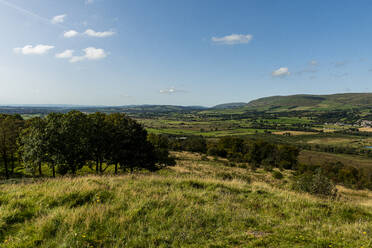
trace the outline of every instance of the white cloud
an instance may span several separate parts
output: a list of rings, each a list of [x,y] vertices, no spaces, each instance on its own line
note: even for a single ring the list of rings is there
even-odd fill
[[[74,56],[69,60],[72,64],[73,63],[85,60],[85,57],[83,56]]]
[[[77,36],[79,33],[77,31],[73,30],[68,30],[70,31],[65,31],[64,33],[64,37],[69,38],[71,38]]]
[[[100,49],[92,47],[89,47],[84,49],[83,50],[85,54],[86,55],[80,56],[75,56],[71,57],[70,62],[73,63],[85,60],[98,60],[107,57],[107,55],[104,49]]]
[[[98,49],[93,47],[89,47],[85,49],[84,48],[85,56],[86,58],[91,60],[95,60],[105,58],[107,55],[103,49]]]
[[[63,23],[65,18],[67,15],[65,14],[61,15],[58,15],[53,17],[51,21],[53,24],[58,24]]]
[[[39,55],[47,53],[50,50],[54,48],[54,46],[46,45],[40,45],[42,44],[34,46],[30,45],[27,45],[22,48],[14,48],[14,52],[17,53],[26,55],[30,55],[34,54]]]
[[[287,67],[282,67],[278,69],[273,71],[272,74],[272,76],[277,77],[282,77],[289,76],[290,74],[290,73]]]
[[[85,0],[85,3],[86,5],[94,3],[94,0]]]
[[[58,58],[71,58],[73,55],[74,50],[65,50],[64,52],[56,54],[55,57]]]
[[[159,93],[164,94],[169,94],[180,93],[184,93],[187,91],[183,90],[174,89],[176,88],[172,87],[170,87],[172,88],[164,89],[160,90]]]
[[[221,37],[212,37],[212,39],[211,40],[216,43],[223,44],[231,45],[238,44],[244,44],[248,43],[253,39],[253,35],[249,34],[244,35],[242,34],[232,34],[227,36]]]
[[[315,60],[311,60],[313,61],[310,61],[310,65],[315,66],[319,65],[317,64],[319,63]]]
[[[111,31],[97,32],[91,29],[89,29],[84,32],[84,34],[85,34],[92,37],[97,37],[102,38],[111,36],[115,34],[115,32]]]

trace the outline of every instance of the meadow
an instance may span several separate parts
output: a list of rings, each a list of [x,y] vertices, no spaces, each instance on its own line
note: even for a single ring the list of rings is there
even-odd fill
[[[115,176],[103,176],[87,175],[79,177],[63,177],[55,179],[17,179],[4,182],[0,185],[0,247],[284,247],[372,247],[372,193],[368,191],[359,191],[338,187],[338,197],[334,199],[315,196],[291,190],[292,171],[282,171],[283,179],[276,179],[273,172],[228,166],[226,160],[184,152],[172,153],[177,159],[177,166],[165,168],[155,173],[140,172]]]

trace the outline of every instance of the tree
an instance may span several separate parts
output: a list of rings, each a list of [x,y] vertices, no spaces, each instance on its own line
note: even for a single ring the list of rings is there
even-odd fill
[[[152,133],[148,135],[148,141],[154,146],[156,159],[156,163],[157,163],[164,166],[172,166],[176,164],[176,162],[174,158],[170,156],[169,151],[170,143],[169,145],[169,140],[168,136],[162,134],[158,135]]]
[[[7,115],[0,115],[0,153],[3,160],[5,173],[5,176],[8,180],[10,176],[9,169],[9,162],[10,158],[14,159],[14,155],[17,150],[17,140],[23,125],[23,119],[18,115],[13,116]]]
[[[46,149],[47,148],[45,140],[46,140],[45,132],[45,128],[46,124],[45,120],[40,118],[41,117],[37,117],[30,120],[26,129],[25,129],[21,138],[22,149],[22,157],[24,162],[28,168],[31,168],[33,175],[38,167],[39,176],[42,176],[42,169],[41,167],[43,162],[45,161]]]
[[[115,113],[109,115],[107,118],[109,124],[111,141],[109,156],[110,163],[115,164],[115,169],[117,173],[117,166],[120,165],[121,170],[128,170],[132,171],[135,169],[142,168],[150,170],[157,170],[154,146],[147,140],[147,133],[143,126],[128,117],[125,114]]]
[[[86,164],[89,159],[89,155],[90,147],[89,137],[91,126],[88,117],[84,114],[78,111],[72,111],[68,113],[63,115],[61,119],[61,123],[59,135],[59,140],[60,146],[58,150],[58,158],[59,164],[58,169],[59,173],[64,174],[68,172],[75,174],[77,170],[82,168]]]
[[[46,150],[45,161],[47,162],[53,173],[54,178],[56,174],[56,166],[59,164],[63,164],[64,162],[62,159],[63,144],[62,141],[62,132],[61,134],[63,114],[51,113],[46,118],[45,136],[46,136],[45,142]]]
[[[102,165],[109,152],[108,149],[110,145],[111,140],[110,139],[110,130],[106,114],[97,112],[88,116],[91,123],[91,127],[89,136],[90,150],[92,160],[96,162],[96,173],[100,172],[101,174],[104,170]]]

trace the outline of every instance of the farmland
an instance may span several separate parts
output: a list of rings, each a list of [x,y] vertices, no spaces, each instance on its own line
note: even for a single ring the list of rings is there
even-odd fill
[[[11,115],[3,115],[2,133],[13,134],[15,129],[6,128],[12,125],[24,129],[11,139],[13,146],[8,146],[11,153],[10,168],[1,166],[0,173],[12,178],[0,182],[0,247],[243,247],[371,247],[372,204],[371,200],[372,156],[372,134],[369,127],[362,126],[361,120],[370,118],[368,110],[363,106],[358,110],[322,109],[323,103],[309,110],[308,98],[303,105],[292,108],[289,103],[279,107],[264,107],[257,103],[225,105],[215,108],[161,106],[86,108],[75,111],[65,108],[19,109]],[[138,130],[130,136],[128,130]],[[43,136],[47,131],[55,136]],[[138,147],[148,147],[138,153]],[[136,154],[136,160],[126,154]],[[43,144],[53,144],[58,140],[56,147]],[[78,149],[83,152],[74,153]]]

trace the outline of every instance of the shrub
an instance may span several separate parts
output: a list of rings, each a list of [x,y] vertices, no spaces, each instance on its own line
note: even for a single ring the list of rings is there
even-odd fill
[[[294,182],[293,187],[296,190],[304,192],[307,192],[311,194],[325,196],[336,197],[337,193],[337,189],[336,189],[334,184],[324,175],[320,169],[319,169],[313,174],[309,172],[308,172],[298,177],[298,179]]]
[[[280,172],[275,170],[274,172],[273,170],[273,177],[276,179],[282,179],[284,177],[282,173]]]

